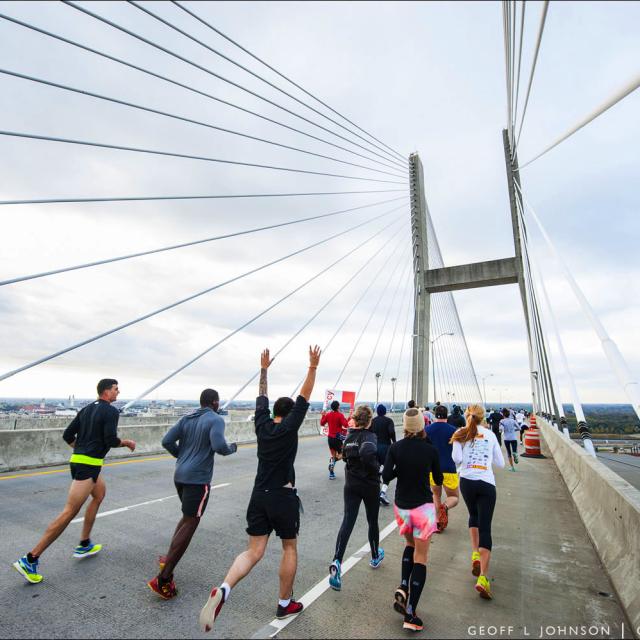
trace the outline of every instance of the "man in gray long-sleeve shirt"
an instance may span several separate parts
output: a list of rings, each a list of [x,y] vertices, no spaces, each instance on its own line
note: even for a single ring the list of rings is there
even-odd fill
[[[162,441],[162,445],[177,459],[174,477],[176,488],[182,504],[183,517],[178,524],[171,542],[167,556],[160,556],[160,573],[147,583],[150,589],[164,599],[170,599],[176,596],[177,592],[173,578],[173,571],[188,547],[208,503],[215,454],[228,455],[236,452],[237,444],[227,444],[224,436],[225,422],[217,413],[219,404],[219,397],[217,391],[205,388],[200,397],[201,408],[180,419],[167,433]]]

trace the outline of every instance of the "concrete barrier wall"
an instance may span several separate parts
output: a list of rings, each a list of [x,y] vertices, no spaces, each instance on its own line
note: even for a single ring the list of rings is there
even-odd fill
[[[538,423],[547,448],[552,455],[582,518],[588,533],[616,589],[623,607],[635,629],[640,629],[640,492],[630,484],[588,453],[580,446],[567,438],[543,419],[538,418]]]
[[[0,431],[0,472],[64,464],[69,460],[71,449],[62,439],[63,427],[56,428],[34,428]],[[170,422],[148,423],[129,425],[120,423],[118,429],[120,437],[136,441],[136,450],[134,455],[146,455],[166,452],[161,445],[162,438],[176,419],[171,417]],[[228,442],[246,443],[255,442],[254,422],[240,421],[231,421],[226,424],[225,435]],[[300,431],[301,436],[319,435],[319,417],[305,419]],[[108,459],[129,458],[132,454],[126,449],[112,449],[108,455]],[[402,414],[391,415],[397,427],[402,425]]]
[[[74,418],[70,416],[52,416],[40,417],[18,416],[8,416],[6,417],[0,417],[0,431],[5,430],[47,429],[66,428]],[[119,426],[125,426],[155,424],[173,425],[179,418],[174,416],[138,417],[120,417]]]

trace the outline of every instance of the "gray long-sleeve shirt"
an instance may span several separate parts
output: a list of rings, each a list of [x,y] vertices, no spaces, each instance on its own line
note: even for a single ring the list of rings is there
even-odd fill
[[[213,475],[214,455],[218,453],[225,456],[234,453],[237,449],[237,444],[227,444],[224,436],[225,424],[223,419],[210,408],[206,407],[199,409],[188,415],[182,417],[167,433],[162,441],[162,446],[177,459],[174,477],[175,482],[187,484],[210,484]]]

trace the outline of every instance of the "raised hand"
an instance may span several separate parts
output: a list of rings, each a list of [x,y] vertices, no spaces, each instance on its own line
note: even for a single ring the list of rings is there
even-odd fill
[[[268,348],[261,353],[261,369],[267,369],[273,361],[274,359],[270,357],[270,353]]]
[[[320,346],[316,345],[313,347],[309,346],[309,353],[310,367],[316,368],[319,364],[321,352]]]

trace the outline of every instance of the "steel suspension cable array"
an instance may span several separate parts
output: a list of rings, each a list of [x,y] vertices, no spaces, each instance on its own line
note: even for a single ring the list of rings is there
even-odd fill
[[[413,308],[414,296],[410,295],[408,297],[407,311],[405,318],[405,324],[403,332],[404,337],[401,341],[401,345],[395,377],[397,381],[400,377],[400,371],[404,349],[406,344],[411,339],[411,334],[409,328],[409,321],[413,314]],[[410,399],[408,397],[409,395],[408,391],[411,381],[411,375],[409,370],[406,377],[405,402]],[[412,361],[411,357],[408,358],[410,368]]]
[[[273,229],[344,214],[405,199],[404,195],[400,197],[342,210],[309,217],[245,230],[167,246],[91,262],[9,279],[0,282],[0,287],[11,284],[58,274],[126,260],[212,242]]]
[[[178,374],[212,351],[232,337],[240,332],[273,309],[341,262],[352,255],[354,251],[356,251],[366,243],[359,243],[355,247],[323,269],[265,309],[215,343],[193,358],[173,371],[132,400],[127,403],[122,409],[125,410]],[[376,233],[372,238],[393,225],[397,220],[394,221]]]
[[[287,124],[271,118],[193,87],[117,57],[64,37],[2,13],[0,13],[0,18],[46,36],[130,68],[149,76],[163,81],[224,105],[240,111],[317,141],[389,168],[396,169],[395,165],[389,165],[379,160],[319,137]]]
[[[45,141],[126,151],[178,158],[249,167],[329,177],[395,184],[406,184],[402,182],[394,181],[375,178],[370,178],[323,172],[255,163],[228,160],[204,156],[185,154],[161,150],[157,150],[91,141],[64,138],[11,131],[0,130],[0,135]]]
[[[249,194],[221,194],[199,195],[167,196],[134,196],[112,197],[72,198],[31,199],[9,200],[0,200],[0,206],[5,205],[46,204],[111,202],[132,201],[161,201],[184,200],[221,199],[273,198],[278,197],[300,197],[334,195],[354,195],[378,193],[391,193],[406,192],[406,189],[384,189],[379,190],[336,191],[330,192],[283,193]]]
[[[366,297],[373,284],[377,282],[382,273],[388,266],[393,256],[395,256],[402,243],[401,239],[392,249],[389,254],[389,255],[375,274],[368,285],[343,319],[340,324],[322,349],[322,353],[326,355],[326,353],[333,342],[342,330],[359,305]],[[297,391],[303,383],[303,377],[298,383],[290,395],[295,396]]]
[[[374,316],[388,289],[393,278],[401,264],[404,257],[403,253],[391,272],[375,304],[375,305],[362,329],[360,334],[352,349],[333,386],[333,388],[338,388],[338,385],[355,352],[363,337],[365,332]]]
[[[385,149],[374,144],[369,140],[357,133],[296,97],[270,81],[217,50],[153,12],[147,8],[132,0],[127,0],[131,5],[205,48],[209,51],[217,55],[263,82],[272,88],[278,91],[336,125],[370,145],[384,152],[385,154],[390,155]],[[204,24],[206,23],[191,12],[187,11],[182,7],[179,7]],[[391,159],[395,161],[395,157],[391,156]]]
[[[402,174],[390,172],[326,155],[314,152],[260,137],[251,135],[202,121],[131,102],[63,84],[5,69],[0,68],[0,73],[12,77],[79,94],[161,116],[229,134],[308,155],[391,176],[403,178]]]
[[[368,257],[360,268],[335,291],[314,313],[273,355],[272,359],[274,359],[284,351],[302,331],[308,327],[320,314],[324,309],[340,295],[343,294],[344,289],[350,285],[354,280],[366,267],[370,266],[370,260]],[[243,392],[260,374],[260,368],[224,403],[223,408],[225,408]],[[402,230],[401,228],[393,237],[397,236]],[[322,353],[326,356],[325,349],[322,349]],[[294,389],[292,396],[296,393]],[[372,236],[367,242],[373,239]]]
[[[195,62],[124,27],[69,0],[59,0],[63,3],[85,14],[149,45],[177,59],[251,95],[291,115],[361,149],[376,156],[387,159],[386,156],[382,156],[378,153],[317,123],[258,93],[217,73],[211,69]]]
[[[384,143],[360,127],[345,116],[337,111],[282,73],[231,38],[215,27],[188,9],[182,4],[174,0],[170,0],[177,6],[190,15],[195,18],[225,39],[281,77],[331,111],[370,137],[384,146],[394,154],[407,165],[406,157]]]
[[[356,399],[357,401],[363,387],[372,362],[377,352],[378,347],[385,329],[399,291],[408,271],[409,263],[405,267],[400,273],[400,277],[398,283],[395,288],[393,295],[389,304],[381,327],[378,334],[375,344],[361,380],[360,384],[356,393]]]
[[[308,245],[303,248],[266,263],[225,281],[169,304],[89,338],[74,344],[13,370],[0,375],[0,381],[6,379],[26,370],[112,334],[170,309],[174,308],[241,279],[321,245],[356,229],[367,225],[402,208],[402,205],[362,223]]]

